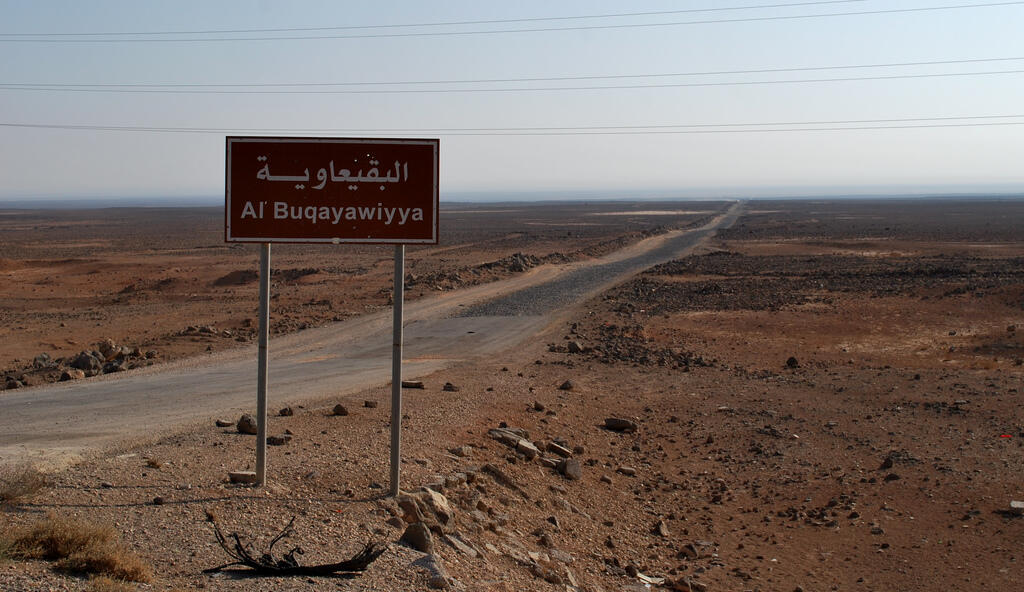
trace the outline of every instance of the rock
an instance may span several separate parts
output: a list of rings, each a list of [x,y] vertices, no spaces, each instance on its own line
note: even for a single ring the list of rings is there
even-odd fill
[[[636,468],[628,466],[622,466],[617,469],[617,472],[626,476],[631,477],[636,476],[637,472]]]
[[[102,369],[102,373],[107,374],[115,373],[123,371],[126,369],[124,361],[115,361],[117,360],[105,363]]]
[[[576,354],[583,353],[584,349],[583,345],[578,341],[573,340],[567,344],[567,348],[569,353]]]
[[[799,368],[799,363],[797,358],[790,356],[786,361],[786,367],[792,369]]]
[[[534,401],[532,407],[534,410],[540,412],[545,410],[546,406],[542,403],[538,401]]]
[[[85,373],[81,370],[72,368],[62,372],[60,377],[60,381],[67,381],[85,378]]]
[[[575,389],[575,384],[570,380],[565,380],[559,387],[560,390],[570,391]]]
[[[532,460],[540,455],[540,451],[531,441],[524,439],[520,439],[516,446],[516,451],[524,455],[528,460]]]
[[[429,528],[421,522],[416,522],[409,525],[399,540],[403,543],[421,552],[429,554],[433,553],[433,539]]]
[[[454,519],[454,511],[444,495],[430,488],[426,488],[420,497],[434,515],[440,524],[446,525]]]
[[[349,412],[345,406],[341,404],[337,404],[333,409],[333,415],[338,416],[345,416],[349,415]]]
[[[97,346],[98,351],[102,354],[104,360],[109,360],[121,353],[119,347],[109,338],[98,343]]]
[[[613,431],[624,432],[635,432],[638,428],[638,424],[631,420],[619,418],[611,417],[605,419],[605,428]]]
[[[405,521],[401,518],[397,516],[393,516],[386,521],[386,524],[400,530],[406,527]]]
[[[157,496],[153,498],[153,504],[156,505],[164,505],[165,503],[165,498],[161,496]]]
[[[411,389],[423,389],[426,387],[422,381],[414,380],[404,380],[400,382],[402,388]]]
[[[458,392],[460,388],[456,386],[449,382],[446,382],[444,386],[442,387],[442,391],[451,392]]]
[[[364,408],[377,408],[378,406],[378,401],[367,400],[363,403]]]
[[[398,505],[403,513],[402,518],[406,523],[413,524],[423,522],[424,518],[423,512],[420,508],[420,503],[415,499],[407,495],[399,496]]]
[[[599,480],[604,483],[610,484],[613,482],[610,476],[606,475],[602,475]]]
[[[284,417],[293,416],[294,414],[294,410],[289,406],[287,406],[279,410],[279,415]]]
[[[251,414],[243,414],[237,422],[236,424],[236,428],[239,433],[256,435],[258,431],[257,421]]]
[[[215,425],[222,428],[227,427],[234,425],[234,422],[227,420],[222,419],[218,419],[215,421]]]
[[[8,389],[15,389],[20,388],[24,385],[20,381],[12,377],[6,377],[5,388]]]
[[[549,442],[546,447],[547,451],[552,452],[562,457],[567,458],[572,456],[572,451],[565,447],[555,442]]]
[[[879,467],[879,470],[885,470],[889,469],[893,467],[894,463],[893,457],[890,455],[884,459]]]
[[[41,353],[33,358],[33,367],[37,369],[49,368],[54,364],[50,355],[46,353]]]
[[[667,523],[663,520],[659,520],[654,529],[654,533],[661,537],[666,538],[670,536],[670,535]]]
[[[479,557],[479,553],[463,540],[456,532],[452,534],[447,534],[443,536],[443,540],[453,547],[460,553],[469,557],[474,558]]]
[[[266,439],[268,445],[277,446],[285,445],[292,440],[292,436],[288,434],[283,435],[269,436]]]
[[[895,473],[890,473],[885,476],[884,481],[889,482],[897,480],[899,480],[901,477]]]
[[[557,467],[558,472],[570,480],[579,480],[582,476],[582,469],[578,459],[568,458],[562,460]]]
[[[472,453],[472,447],[467,445],[455,447],[449,449],[449,452],[455,456],[462,458],[470,456]]]
[[[229,479],[231,483],[242,484],[255,484],[257,481],[257,474],[253,471],[235,471],[229,473]]]
[[[93,376],[99,373],[102,369],[101,361],[90,353],[82,351],[68,364],[73,368],[81,370],[88,376]]]
[[[1010,513],[1019,516],[1024,515],[1024,502],[1020,501],[1010,501]]]

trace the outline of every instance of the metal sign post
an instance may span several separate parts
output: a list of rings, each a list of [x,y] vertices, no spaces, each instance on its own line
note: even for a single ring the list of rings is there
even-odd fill
[[[391,419],[390,472],[390,495],[395,496],[399,495],[400,481],[400,454],[402,407],[401,401],[402,377],[403,320],[404,282],[404,259],[405,249],[404,245],[396,245],[394,255],[393,336]]]
[[[270,243],[262,243],[260,253],[259,292],[257,400],[257,437],[256,460],[256,473],[257,485],[265,484],[266,470],[267,423],[267,390],[268,366],[269,309],[270,291]]]

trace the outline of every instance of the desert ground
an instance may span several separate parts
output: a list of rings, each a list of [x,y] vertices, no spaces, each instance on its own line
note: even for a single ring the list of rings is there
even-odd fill
[[[538,292],[522,291],[468,306],[463,316],[544,317],[537,330],[509,349],[418,376],[423,388],[404,388],[402,497],[387,497],[390,385],[314,399],[295,392],[274,399],[268,431],[286,442],[269,448],[269,483],[259,488],[229,483],[228,472],[253,466],[254,436],[238,433],[234,417],[208,417],[162,434],[105,448],[70,466],[48,468],[43,486],[8,501],[1,514],[5,533],[50,517],[110,525],[154,572],[149,582],[123,585],[129,590],[589,590],[1013,590],[1024,580],[1024,517],[1011,510],[1011,500],[1024,501],[1024,200],[962,199],[749,201],[738,219],[688,254],[654,266],[583,300],[530,311]],[[223,245],[219,209],[0,212],[0,280],[3,286],[0,362],[8,393],[44,392],[82,352],[103,354],[105,365],[72,383],[112,380],[251,344],[255,311],[255,248]],[[546,269],[557,274],[674,230],[698,228],[732,205],[724,202],[603,203],[448,207],[440,246],[409,249],[409,299],[425,301]],[[331,248],[275,245],[272,318],[277,339],[301,339],[303,331],[387,309],[391,253],[385,247]],[[384,553],[356,577],[252,576],[243,569],[201,573],[231,560],[216,542],[208,514],[260,552],[294,517],[293,532],[274,553],[301,547],[304,566],[346,560],[371,541]],[[99,590],[84,574],[54,569],[53,562],[10,558],[0,563],[0,588],[7,590]],[[423,530],[431,541],[398,542]]]

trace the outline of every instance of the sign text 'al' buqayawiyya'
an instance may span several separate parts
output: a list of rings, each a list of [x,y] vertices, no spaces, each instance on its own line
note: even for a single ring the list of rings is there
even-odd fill
[[[438,243],[438,203],[439,139],[303,138],[278,137],[226,137],[226,186],[225,237],[228,242],[432,243]]]

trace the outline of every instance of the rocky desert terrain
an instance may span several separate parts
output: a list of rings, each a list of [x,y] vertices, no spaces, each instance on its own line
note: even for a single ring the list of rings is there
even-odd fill
[[[251,466],[254,436],[238,432],[237,417],[212,418],[158,438],[130,443],[46,476],[46,485],[9,503],[1,514],[5,530],[31,524],[47,515],[110,525],[153,570],[151,581],[123,589],[300,590],[829,590],[1014,590],[1024,581],[1024,517],[1011,502],[1024,500],[1024,200],[954,200],[752,201],[739,219],[692,254],[658,265],[586,301],[549,312],[548,328],[509,352],[420,377],[404,390],[402,496],[388,497],[389,385],[299,405],[280,401],[270,419],[269,484],[259,488],[229,482],[227,472]],[[4,233],[4,361],[10,381],[32,384],[49,380],[83,351],[128,346],[125,366],[196,354],[251,338],[255,253],[217,245],[217,220],[206,220],[207,234],[169,230],[118,243],[116,231],[71,230],[104,224],[80,213],[67,213],[58,229],[10,214],[0,218],[9,227],[40,229]],[[451,212],[450,243],[412,252],[408,283],[414,299],[542,265],[602,255],[663,228],[698,225],[723,208],[723,203],[551,206],[536,218],[470,208]],[[387,305],[388,253],[380,250],[343,254],[299,247],[274,251],[283,272],[274,284],[276,331],[293,331]],[[381,545],[383,554],[358,577],[254,576],[241,569],[205,575],[202,570],[232,561],[214,539],[211,514],[225,533],[237,533],[259,553],[294,517],[293,532],[274,549],[277,557],[299,546],[303,566],[346,560],[369,542]],[[6,590],[87,590],[100,585],[45,561],[10,559],[0,565],[0,587]],[[521,314],[521,308],[482,305],[464,314]],[[169,211],[166,215],[199,222],[217,212]],[[138,232],[140,212],[118,223]]]

